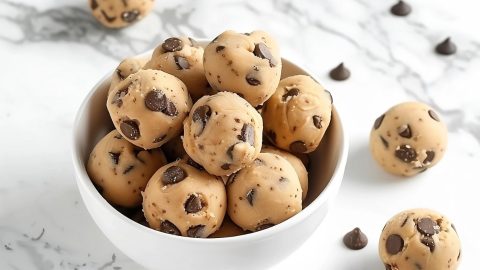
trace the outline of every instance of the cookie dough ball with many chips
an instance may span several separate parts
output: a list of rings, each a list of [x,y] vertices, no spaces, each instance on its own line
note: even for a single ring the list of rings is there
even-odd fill
[[[397,105],[391,108],[375,120],[370,136],[370,147],[373,157],[386,171],[396,175],[409,176],[415,175],[433,166],[443,157],[447,144],[447,129],[444,123],[433,109],[425,104],[417,102],[405,102]]]
[[[120,28],[125,27],[144,18],[152,9],[154,4],[154,0],[122,0],[124,1],[116,0],[89,0],[90,7],[95,18],[103,25],[110,28]]]
[[[203,57],[204,49],[193,39],[186,37],[172,37],[167,39],[155,49],[149,62],[145,65],[145,69],[155,69],[164,71],[177,77],[185,83],[191,96],[194,101],[207,94],[207,89],[210,88],[206,79],[203,64]]]
[[[213,40],[205,49],[204,64],[207,79],[210,85],[217,91],[227,91],[237,93],[255,107],[261,104],[265,101],[272,95],[276,88],[280,79],[282,65],[278,47],[276,42],[268,33],[261,31],[257,31],[243,34],[232,31],[226,31]]]
[[[143,194],[143,207],[146,218],[151,228],[170,234],[199,238],[205,238],[219,229],[222,223],[227,207],[225,186],[221,180],[182,161],[177,161],[166,165],[158,170],[151,178]]]
[[[157,169],[166,164],[166,160],[161,150],[157,149],[147,151],[139,148],[125,140],[115,129],[100,140],[94,148],[89,157],[87,164],[87,172],[92,181],[104,198],[110,203],[115,205],[129,208],[139,206],[142,201],[141,191],[143,191],[149,179]]]
[[[226,92],[221,92],[211,96],[205,96],[196,102],[189,115],[184,122],[184,134],[183,143],[185,150],[190,157],[205,168],[209,173],[219,176],[229,175],[237,171],[255,159],[261,150],[262,142],[262,119],[258,112],[247,102],[234,93]]]
[[[379,254],[387,270],[419,269],[426,270],[453,270],[457,269],[461,255],[460,241],[454,225],[446,217],[439,213],[428,209],[413,209],[399,213],[390,219],[386,224],[382,232],[379,243]]]
[[[314,151],[320,143],[330,123],[331,118],[332,102],[331,96],[329,92],[325,91],[323,87],[309,76],[301,75],[296,75],[281,80],[274,94],[264,105],[262,109],[262,113],[264,124],[264,129],[268,138],[279,148],[295,153],[308,153]]]
[[[286,160],[277,154],[265,153],[260,153],[258,157],[254,161],[238,172],[230,176],[227,183],[228,205],[228,214],[232,221],[245,230],[256,231],[262,230],[282,222],[286,220],[302,210],[302,191],[298,177],[292,165]]]
[[[191,100],[188,94],[185,84],[175,77],[169,74],[156,70],[141,70],[136,73],[131,75],[115,87],[109,94],[107,102],[107,108],[114,124],[116,128],[127,140],[136,145],[145,149],[150,149],[159,147],[172,138],[178,135],[181,131],[182,123],[189,111],[192,105]]]
[[[111,80],[110,88],[109,89],[109,93],[122,81],[130,75],[137,72],[139,70],[145,65],[148,60],[147,58],[137,58],[133,57],[131,58],[127,58],[122,61],[117,67],[112,75]]]

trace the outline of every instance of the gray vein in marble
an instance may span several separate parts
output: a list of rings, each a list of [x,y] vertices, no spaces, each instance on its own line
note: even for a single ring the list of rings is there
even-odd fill
[[[32,237],[31,240],[34,241],[39,241],[43,236],[45,232],[45,228],[42,228],[42,230],[40,234],[36,237]]]
[[[54,269],[54,264],[53,262],[49,260],[44,258],[42,254],[34,247],[27,242],[18,240],[17,242],[16,240],[17,246],[18,246],[24,250],[28,255],[28,256],[31,260],[32,264],[36,266],[38,270],[49,270]]]
[[[110,261],[106,263],[97,269],[99,270],[103,270],[111,266],[115,263],[116,259],[116,255],[114,254],[112,254],[112,256],[111,261]]]

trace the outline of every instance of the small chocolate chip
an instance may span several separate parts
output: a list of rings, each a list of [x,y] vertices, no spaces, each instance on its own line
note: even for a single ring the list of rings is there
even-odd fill
[[[307,151],[307,148],[304,142],[302,141],[294,141],[296,142],[292,142],[289,147],[290,151],[294,153],[303,153]]]
[[[269,60],[270,67],[275,67],[277,63],[267,46],[263,43],[257,43],[259,44],[255,44],[255,47],[253,52],[255,56],[259,57],[260,58]]]
[[[120,129],[124,136],[132,140],[137,140],[140,136],[140,131],[136,120],[124,120],[124,121],[120,123]]]
[[[140,14],[140,12],[138,10],[134,9],[134,10],[123,12],[121,15],[122,20],[127,23],[131,23],[137,20]]]
[[[385,116],[385,114],[383,114],[375,120],[374,125],[374,129],[378,129],[381,125]]]
[[[255,142],[254,129],[254,127],[250,124],[244,124],[241,131],[241,134],[236,136],[238,139],[244,142],[246,142],[253,146]]]
[[[288,182],[289,181],[288,178],[284,177],[280,177],[279,180],[279,182],[283,183],[284,182]]]
[[[259,231],[267,229],[274,226],[276,224],[269,223],[265,223],[267,224],[262,224],[257,226],[255,230],[255,231]]]
[[[225,46],[220,45],[216,47],[216,51],[217,53],[223,51],[225,48]]]
[[[387,148],[388,149],[389,148],[389,144],[387,140],[382,136],[381,135],[379,136],[382,142],[386,149]]]
[[[189,69],[190,67],[190,65],[188,61],[185,57],[179,56],[174,56],[174,60],[176,65],[179,70]]]
[[[116,92],[112,99],[111,104],[116,104],[119,109],[123,104],[123,100],[122,100],[124,96],[128,94],[128,86],[125,88],[121,89]]]
[[[255,189],[250,189],[246,194],[246,198],[250,205],[253,206],[253,204],[255,197]]]
[[[174,37],[166,39],[162,45],[162,48],[167,52],[172,52],[179,51],[183,49],[183,41],[177,38]]]
[[[456,53],[457,49],[456,45],[451,41],[450,37],[447,38],[436,46],[435,49],[436,52],[441,55],[451,55]]]
[[[357,227],[358,228],[355,228],[351,231],[346,234],[343,238],[343,242],[347,248],[354,250],[358,250],[364,248],[368,243],[368,239],[366,235]]]
[[[317,115],[314,115],[313,118],[313,122],[314,126],[318,129],[321,129],[322,127],[322,120],[321,116]]]
[[[425,236],[421,238],[421,243],[425,245],[429,248],[431,252],[434,252],[435,248],[435,243],[434,239],[430,236]]]
[[[261,85],[260,79],[259,81],[257,78],[255,78],[253,74],[247,74],[246,79],[247,83],[250,85],[254,86]]]
[[[404,220],[401,225],[401,227],[404,227],[408,220],[410,216],[407,215],[407,216]]]
[[[160,225],[160,229],[159,230],[164,233],[175,235],[181,235],[181,234],[179,230],[174,224],[167,220],[163,221],[162,222]]]
[[[275,144],[276,144],[276,133],[272,130],[268,130],[266,134],[269,139]]]
[[[184,204],[185,211],[188,213],[196,213],[200,211],[203,207],[203,205],[202,201],[199,196],[195,194],[191,194]]]
[[[412,10],[411,6],[403,1],[401,0],[400,1],[391,7],[390,11],[393,15],[400,16],[406,16],[410,14]]]
[[[423,218],[419,220],[418,220],[416,226],[417,224],[417,229],[421,234],[426,235],[433,235],[436,233],[437,233],[436,227],[438,227],[437,223],[431,219],[429,218]]]
[[[393,234],[389,236],[386,241],[386,249],[389,254],[394,255],[401,251],[402,250],[404,245],[404,241],[400,235],[396,234]]]
[[[426,155],[427,155],[423,162],[423,164],[427,164],[432,162],[433,161],[435,156],[435,152],[430,150],[431,151],[426,151]]]
[[[334,80],[341,81],[345,80],[349,78],[351,73],[349,69],[345,67],[344,63],[340,63],[340,64],[330,71],[329,76]]]
[[[412,137],[412,134],[410,126],[407,123],[406,125],[404,124],[397,128],[397,131],[399,135],[400,136],[408,139]]]
[[[287,91],[283,96],[282,94],[282,101],[285,102],[290,98],[294,97],[295,96],[299,95],[300,91],[298,88],[291,88],[291,89]]]
[[[228,177],[226,185],[229,185],[233,183],[234,182],[237,175],[237,173],[233,173],[229,176]]]
[[[187,236],[190,237],[197,238],[201,238],[203,234],[205,225],[198,225],[190,227],[187,231]]]
[[[221,165],[221,168],[224,170],[229,170],[230,168],[230,164],[228,163],[223,163],[225,164]]]
[[[201,123],[201,127],[200,131],[195,135],[198,136],[203,132],[203,130],[207,122],[208,122],[211,116],[212,112],[211,107],[207,105],[203,105],[199,107],[193,112],[192,119],[195,122],[199,122]]]
[[[145,105],[149,110],[159,112],[157,111],[162,111],[166,109],[167,105],[167,99],[163,92],[159,90],[153,90],[149,92],[145,95],[144,101]]]
[[[110,158],[111,156],[112,162],[116,165],[118,165],[119,161],[119,159],[120,153],[113,152],[109,152]]]
[[[98,4],[97,0],[91,0],[91,9],[93,10],[97,9],[99,5]]]
[[[204,169],[204,167],[199,164],[189,157],[186,162],[189,165],[197,169],[198,170],[203,171]]]
[[[395,156],[401,160],[406,163],[409,163],[416,160],[417,154],[415,150],[409,145],[401,145],[400,147],[399,145],[395,151]]]
[[[178,112],[174,103],[168,100],[167,99],[167,103],[166,108],[161,112],[168,116],[174,116],[178,115]]]
[[[440,121],[439,117],[435,111],[431,110],[429,110],[428,113],[430,117],[434,120],[439,122]]]
[[[170,166],[163,174],[162,181],[165,185],[178,183],[185,179],[187,176],[187,174],[181,167],[177,166]]]
[[[130,172],[134,167],[135,166],[131,165],[127,167],[123,172],[124,175]]]
[[[116,20],[117,17],[115,16],[111,17],[103,10],[101,10],[101,12],[103,16],[107,22],[111,23]]]

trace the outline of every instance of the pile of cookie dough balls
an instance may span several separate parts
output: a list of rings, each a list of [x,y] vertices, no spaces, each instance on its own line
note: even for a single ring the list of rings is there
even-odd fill
[[[260,231],[279,224],[299,213],[308,192],[308,153],[316,150],[330,123],[332,107],[331,94],[309,76],[297,75],[280,80],[282,65],[278,43],[267,33],[260,30],[245,34],[227,30],[203,47],[190,37],[170,37],[163,41],[148,58],[125,58],[114,71],[105,103],[115,129],[98,142],[89,157],[87,171],[96,188],[109,203],[126,213],[134,212],[134,220],[161,232],[180,236],[200,238],[215,237],[228,237]]]

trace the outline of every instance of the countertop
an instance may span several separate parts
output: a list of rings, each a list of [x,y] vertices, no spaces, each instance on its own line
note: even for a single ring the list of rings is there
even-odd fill
[[[56,1],[0,0],[0,269],[116,269],[142,269],[113,246],[102,234],[86,211],[75,184],[70,149],[74,115],[82,100],[99,79],[114,68],[121,59],[153,48],[167,37],[183,34],[199,38],[212,38],[227,28],[243,32],[262,29],[272,33],[280,43],[282,55],[311,70],[333,94],[335,104],[349,132],[350,148],[345,177],[333,208],[322,224],[305,244],[272,269],[288,269],[381,270],[383,266],[377,254],[378,237],[386,220],[403,209],[422,207],[432,208],[450,217],[456,226],[463,245],[461,269],[477,269],[480,250],[478,234],[480,196],[478,190],[480,155],[480,31],[479,3],[467,0],[434,0],[412,1],[413,11],[408,17],[394,17],[388,11],[394,1],[361,0],[295,1],[156,1],[155,11],[144,20],[125,30],[106,30],[93,20],[85,0]],[[368,150],[368,138],[373,121],[393,104],[408,100],[417,100],[427,103],[437,110],[448,125],[449,143],[445,157],[436,167],[414,178],[402,179],[385,174],[374,162]],[[343,234],[357,226],[366,233],[370,241],[367,247],[359,251],[346,250],[341,241]],[[458,53],[452,56],[439,56],[432,51],[436,44],[449,36],[458,45]],[[328,71],[343,61],[353,74],[348,81],[336,82],[328,78]]]

